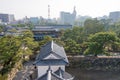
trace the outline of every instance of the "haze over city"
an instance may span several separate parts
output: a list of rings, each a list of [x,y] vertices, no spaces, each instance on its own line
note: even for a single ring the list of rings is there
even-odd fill
[[[109,12],[116,11],[120,11],[120,0],[0,0],[0,13],[3,13],[14,14],[16,19],[20,19],[26,16],[30,17],[35,16],[39,17],[40,16],[44,16],[42,17],[47,18],[48,16],[48,5],[50,5],[50,17],[53,18],[58,18],[60,14],[61,11],[70,12],[72,13],[74,6],[76,6],[77,15],[87,15],[93,17],[97,17],[105,15],[109,15]]]

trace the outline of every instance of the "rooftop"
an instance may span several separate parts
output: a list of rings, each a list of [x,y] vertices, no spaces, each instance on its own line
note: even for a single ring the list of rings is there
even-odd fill
[[[59,45],[52,41],[49,42],[43,46],[42,47],[40,50],[40,52],[37,56],[35,63],[37,65],[67,65],[69,63],[65,52],[63,47]]]
[[[51,72],[53,71],[50,69],[50,66],[49,68],[46,73],[46,74],[36,80],[73,80],[75,78],[73,76],[68,73],[64,71],[60,68],[55,72]]]

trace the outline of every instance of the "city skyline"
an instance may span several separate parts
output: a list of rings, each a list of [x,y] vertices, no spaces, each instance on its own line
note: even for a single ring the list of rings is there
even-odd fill
[[[108,0],[110,1],[106,0],[43,0],[45,1],[41,0],[11,0],[13,1],[7,0],[0,0],[0,13],[3,13],[14,14],[16,19],[20,19],[26,16],[31,17],[39,17],[41,16],[45,18],[48,18],[48,5],[50,5],[50,18],[58,18],[60,16],[60,12],[63,11],[72,13],[73,11],[74,6],[76,6],[77,15],[80,15],[85,16],[85,15],[93,17],[99,17],[105,15],[109,15],[109,12],[116,11],[120,11],[120,1],[118,0]]]

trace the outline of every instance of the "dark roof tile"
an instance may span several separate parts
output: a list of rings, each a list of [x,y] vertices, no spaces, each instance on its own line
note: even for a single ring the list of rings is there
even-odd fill
[[[42,47],[39,54],[38,55],[36,59],[35,64],[40,65],[44,64],[42,65],[47,64],[52,64],[52,65],[57,64],[62,64],[67,65],[69,63],[65,52],[63,47],[61,46],[60,46],[54,42],[52,41],[49,42],[43,46]],[[57,57],[58,57],[59,60],[58,61],[56,57],[56,59],[53,58],[52,60],[52,58],[47,60],[44,60],[44,58],[50,55],[51,54],[52,54],[56,56]],[[54,60],[56,61],[53,61]],[[53,63],[54,63],[55,64],[53,64]]]

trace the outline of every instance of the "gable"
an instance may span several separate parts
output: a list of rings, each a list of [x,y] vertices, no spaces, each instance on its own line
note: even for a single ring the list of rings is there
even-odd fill
[[[49,55],[44,58],[43,59],[43,60],[54,59],[62,59],[54,54],[51,54]]]

